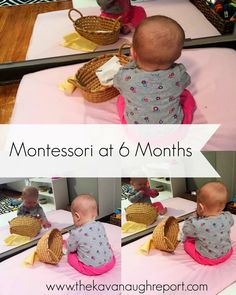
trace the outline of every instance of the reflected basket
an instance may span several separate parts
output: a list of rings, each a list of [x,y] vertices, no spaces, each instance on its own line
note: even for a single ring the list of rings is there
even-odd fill
[[[9,222],[10,229],[10,233],[12,234],[16,234],[33,238],[33,237],[37,236],[41,229],[41,225],[40,221],[36,218],[29,216],[19,216],[17,217],[16,217]]]
[[[155,222],[158,216],[158,214],[156,208],[149,204],[145,203],[134,203],[126,208],[126,220],[144,224],[146,225],[150,225]]]

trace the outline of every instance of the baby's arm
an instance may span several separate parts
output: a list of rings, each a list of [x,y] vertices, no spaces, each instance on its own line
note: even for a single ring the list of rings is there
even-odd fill
[[[114,75],[113,82],[113,86],[119,90],[120,92],[121,88],[120,87],[122,83],[122,70],[121,68],[115,76]]]
[[[78,240],[77,240],[74,232],[72,231],[71,230],[69,237],[67,241],[67,248],[68,252],[75,252],[77,250],[78,246]]]
[[[24,214],[23,206],[19,206],[17,210],[17,216],[23,216]]]
[[[184,65],[182,64],[179,65],[180,73],[180,81],[179,79],[180,87],[181,85],[183,90],[188,87],[191,83],[191,78],[187,72],[186,73],[186,69]]]
[[[143,191],[137,191],[139,192],[133,191],[127,194],[128,198],[129,201],[133,203],[136,203],[140,201],[141,199],[142,201],[143,195]]]
[[[194,229],[193,222],[192,218],[190,218],[184,222],[184,225],[182,231],[184,235],[183,238],[184,241],[187,237],[196,237],[196,234],[194,234],[196,230]]]
[[[51,227],[51,225],[49,221],[48,221],[46,216],[42,208],[42,207],[39,206],[38,213],[38,215],[41,221],[42,226],[45,228]]]

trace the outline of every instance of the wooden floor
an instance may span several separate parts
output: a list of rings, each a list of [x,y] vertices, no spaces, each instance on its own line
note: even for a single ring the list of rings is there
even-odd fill
[[[39,13],[68,9],[72,8],[72,2],[69,0],[55,2],[26,5],[20,5],[9,7],[0,7],[0,34],[1,38],[0,53],[0,63],[19,61],[25,60],[26,55],[31,36],[36,18]],[[0,86],[0,124],[8,123],[10,119],[14,105],[17,90],[19,85],[17,84],[12,85]]]

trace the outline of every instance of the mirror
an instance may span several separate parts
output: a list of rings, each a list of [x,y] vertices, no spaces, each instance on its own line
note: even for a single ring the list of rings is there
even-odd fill
[[[73,221],[69,205],[75,197],[81,194],[90,194],[94,196],[97,202],[99,214],[96,218],[102,221],[110,223],[110,217],[120,205],[120,179],[99,178],[64,178],[54,177],[50,178],[42,177],[36,177],[32,178],[0,178],[0,229],[1,233],[0,240],[0,261],[30,247],[34,246],[42,235],[52,228],[56,228],[65,233],[73,227]],[[22,212],[22,192],[26,186],[32,186],[38,190],[38,203],[42,208],[51,227],[41,228],[40,232],[34,237],[27,239],[17,236],[15,241],[10,234],[10,227],[9,222],[13,220],[17,215],[18,211]],[[24,206],[24,213],[29,214],[25,210]],[[25,243],[21,245],[22,239]]]
[[[1,46],[1,63],[45,58],[58,56],[71,55],[82,52],[66,47],[61,46],[64,36],[74,32],[73,22],[68,17],[68,10],[73,7],[79,10],[84,16],[100,14],[100,8],[95,0],[72,0],[59,1],[27,5],[19,5],[8,7],[5,6],[1,7],[1,14],[5,22],[1,34],[4,42]],[[219,12],[219,19],[216,13],[209,13],[207,2],[213,2],[215,1],[197,0],[133,0],[131,5],[138,5],[143,6],[148,16],[159,14],[167,15],[180,23],[185,31],[187,39],[192,39],[216,36],[233,33],[233,20],[230,24],[228,20],[233,12],[234,7],[231,5],[226,12]],[[118,48],[122,44],[124,40],[131,41],[132,34],[120,35],[120,40],[112,45],[104,46],[97,46],[97,51],[113,48]],[[75,20],[80,18],[79,13],[73,12],[70,17]],[[208,15],[208,20],[202,13]],[[228,18],[225,17],[228,12]],[[25,21],[26,17],[27,15],[27,23]],[[226,22],[229,23],[226,28]]]
[[[140,178],[122,179],[122,195],[121,199],[122,217],[122,224],[124,228],[122,232],[122,246],[136,239],[151,233],[158,223],[168,216],[173,216],[177,218],[182,218],[193,212],[196,206],[195,202],[187,202],[185,209],[182,204],[186,202],[181,198],[186,192],[186,179],[182,178],[156,177],[147,178]],[[151,203],[153,208],[154,208],[159,212],[152,222],[141,228],[136,229],[136,224],[130,224],[131,228],[128,227],[127,221],[135,221],[136,216],[133,215],[133,210],[136,210],[135,205],[140,202]],[[140,184],[146,182],[147,183],[140,188]],[[137,209],[139,212],[139,216],[141,213],[141,209]],[[142,190],[141,194],[137,193]],[[126,230],[126,225],[127,227],[127,233]]]

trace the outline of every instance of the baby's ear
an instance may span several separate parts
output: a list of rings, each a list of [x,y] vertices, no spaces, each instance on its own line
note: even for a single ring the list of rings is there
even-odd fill
[[[136,60],[137,56],[137,55],[132,45],[130,49],[130,54],[133,60]]]
[[[77,212],[75,212],[75,215],[78,220],[82,219],[81,218],[79,213]]]

